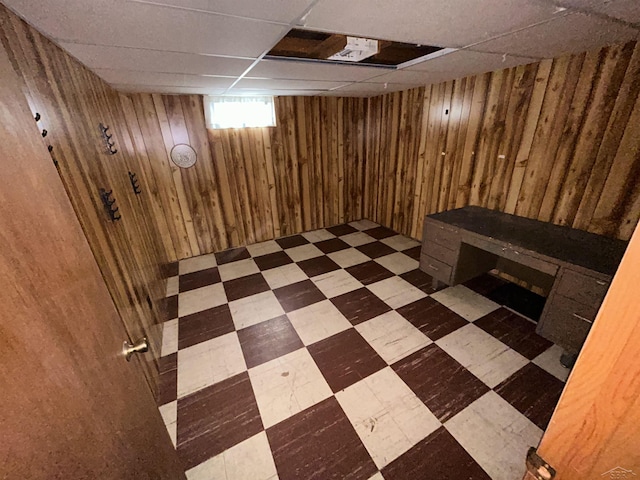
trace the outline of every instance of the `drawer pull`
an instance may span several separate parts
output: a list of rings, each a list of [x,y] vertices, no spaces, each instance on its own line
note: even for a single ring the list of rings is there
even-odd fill
[[[600,280],[596,280],[596,283],[599,285],[603,286],[607,285],[607,282]]]
[[[431,264],[428,264],[428,267],[433,270],[436,271],[440,270],[435,266]]]
[[[593,322],[593,320],[590,320],[576,313],[571,314],[576,318],[585,322],[592,324]]]

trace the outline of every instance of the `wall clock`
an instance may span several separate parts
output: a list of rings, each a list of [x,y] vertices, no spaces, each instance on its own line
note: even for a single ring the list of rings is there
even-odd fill
[[[187,168],[191,167],[195,164],[197,159],[197,155],[194,149],[190,145],[184,144],[176,144],[172,149],[170,153],[171,160],[179,167],[183,168]]]

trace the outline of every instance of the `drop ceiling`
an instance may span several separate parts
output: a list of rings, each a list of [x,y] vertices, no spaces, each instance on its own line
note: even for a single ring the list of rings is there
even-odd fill
[[[102,0],[0,0],[6,5],[117,89],[124,91],[242,95],[248,94],[370,96],[499,69],[640,38],[640,0],[348,0]],[[440,51],[391,70],[360,66],[262,59],[292,28],[296,28],[443,47]]]

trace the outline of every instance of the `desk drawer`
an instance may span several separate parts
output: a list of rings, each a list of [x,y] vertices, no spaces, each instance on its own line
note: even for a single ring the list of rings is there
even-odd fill
[[[444,225],[436,222],[426,220],[424,226],[423,237],[423,241],[433,242],[451,250],[457,250],[460,244],[460,232],[454,227]]]
[[[420,269],[439,281],[450,284],[451,282],[452,267],[449,265],[435,258],[422,254],[420,260]]]
[[[558,281],[557,293],[565,297],[572,299],[585,305],[595,306],[596,310],[600,305],[609,287],[609,282],[573,271],[568,269],[564,269],[561,277]]]
[[[559,267],[554,264],[522,252],[522,250],[516,246],[505,244],[496,240],[490,240],[474,236],[469,236],[469,238],[465,238],[465,242],[471,245],[499,256],[513,261],[550,275],[555,276]]]
[[[424,240],[422,245],[421,254],[434,258],[449,265],[454,265],[456,261],[458,254],[458,249],[454,250],[451,250],[437,243],[428,240]]]
[[[565,349],[573,353],[577,353],[581,348],[585,340],[597,313],[597,308],[591,308],[560,295],[555,295],[550,304],[546,306],[537,331],[540,335],[556,343]]]

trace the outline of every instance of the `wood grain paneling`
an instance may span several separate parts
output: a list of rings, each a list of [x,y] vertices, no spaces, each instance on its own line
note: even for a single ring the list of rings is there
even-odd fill
[[[593,51],[372,98],[367,101],[366,112],[364,216],[415,238],[420,238],[424,215],[467,205],[476,205],[628,240],[640,216],[640,97],[640,47],[630,43]]]
[[[121,94],[120,101],[133,139],[145,150],[144,177],[155,180],[156,188],[151,192],[154,215],[165,215],[158,224],[163,245],[172,261],[363,218],[365,100],[356,98],[312,97],[276,97],[277,127],[264,128],[206,130],[202,97],[198,95]],[[170,150],[177,142],[193,145],[199,158],[195,166],[181,170],[170,161]]]
[[[52,156],[58,163],[58,172],[87,238],[118,311],[132,341],[146,334],[150,340],[153,353],[141,362],[151,387],[155,389],[157,370],[155,359],[159,354],[161,310],[160,301],[164,295],[163,273],[160,266],[167,262],[158,226],[169,222],[160,214],[151,192],[155,187],[145,176],[149,158],[145,149],[140,148],[142,139],[139,133],[128,130],[118,94],[92,73],[0,4],[0,39],[22,84],[22,90],[33,113],[38,112],[41,117],[37,127],[48,131],[46,137],[25,138],[25,142],[43,141],[53,147]],[[99,188],[111,190],[122,218],[116,222],[111,222],[99,198]],[[109,126],[119,153],[108,156],[98,127],[99,122]],[[142,194],[134,194],[128,175],[129,170],[139,175]]]

